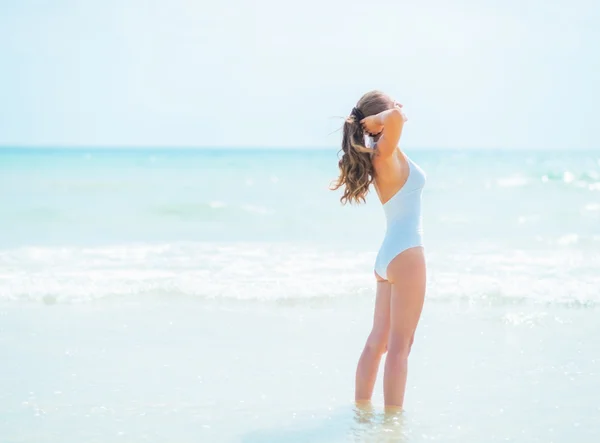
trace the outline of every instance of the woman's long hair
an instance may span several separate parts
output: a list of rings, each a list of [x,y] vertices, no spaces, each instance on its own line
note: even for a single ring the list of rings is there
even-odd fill
[[[341,173],[331,189],[336,190],[344,185],[344,192],[340,199],[341,204],[365,202],[369,188],[374,179],[374,170],[372,162],[373,149],[367,148],[364,144],[364,131],[355,111],[344,121],[341,151],[342,155],[338,164]],[[388,96],[379,91],[371,91],[362,96],[356,105],[356,109],[366,117],[377,114],[391,108],[393,103]]]

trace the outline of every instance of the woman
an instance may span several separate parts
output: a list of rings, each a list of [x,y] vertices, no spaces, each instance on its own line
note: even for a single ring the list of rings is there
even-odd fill
[[[384,401],[387,408],[402,408],[405,394],[407,371],[407,361],[423,306],[426,284],[426,267],[422,239],[421,212],[421,195],[425,180],[425,175],[421,168],[406,156],[398,146],[406,118],[402,111],[402,106],[382,92],[372,91],[363,96],[344,123],[342,146],[343,155],[339,161],[340,175],[333,189],[344,187],[341,203],[363,203],[372,183],[386,214],[387,230],[375,262],[374,271],[377,284],[373,326],[358,363],[356,374],[355,398],[358,403],[370,401],[382,355],[387,351],[384,375]]]

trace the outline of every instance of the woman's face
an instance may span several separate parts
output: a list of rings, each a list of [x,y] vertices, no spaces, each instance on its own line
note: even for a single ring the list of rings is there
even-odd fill
[[[399,102],[395,100],[390,98],[390,100],[392,104],[390,109],[394,108],[394,107],[400,110],[402,114],[405,121],[407,121],[407,119],[403,111],[403,105]]]
[[[394,98],[390,98],[391,106],[391,108],[396,107],[400,109],[404,106],[399,102],[398,101],[393,99]]]

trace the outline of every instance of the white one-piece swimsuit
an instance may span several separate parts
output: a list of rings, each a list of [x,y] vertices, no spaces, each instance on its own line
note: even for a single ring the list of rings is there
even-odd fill
[[[387,269],[391,261],[405,250],[415,247],[423,246],[423,237],[421,203],[422,191],[426,181],[426,175],[422,169],[405,155],[409,171],[407,180],[401,189],[389,200],[383,206],[386,218],[387,230],[375,261],[375,272],[382,278],[387,279]]]

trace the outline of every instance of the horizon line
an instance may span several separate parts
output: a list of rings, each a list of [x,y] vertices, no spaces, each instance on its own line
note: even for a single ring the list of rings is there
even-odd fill
[[[340,148],[336,146],[303,146],[299,145],[293,146],[278,146],[272,145],[268,146],[248,145],[222,145],[218,146],[204,145],[177,145],[173,146],[163,145],[65,145],[57,145],[43,144],[39,145],[11,144],[0,144],[0,150],[10,149],[17,150],[41,150],[45,149],[64,150],[138,150],[148,149],[163,150],[277,150],[281,151],[286,150],[306,150],[317,151],[334,150],[339,151]],[[484,151],[537,151],[546,150],[555,152],[564,151],[599,151],[600,147],[587,147],[553,148],[529,146],[530,147],[502,147],[498,146],[478,147],[471,146],[457,147],[446,146],[442,147],[423,146],[419,147],[413,146],[403,146],[408,150],[439,151],[455,151],[459,150],[466,151],[471,151],[475,150]]]

